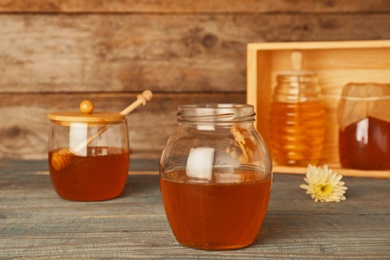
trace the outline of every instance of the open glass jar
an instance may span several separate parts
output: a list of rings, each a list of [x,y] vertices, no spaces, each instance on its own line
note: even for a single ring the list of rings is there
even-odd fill
[[[93,113],[93,104],[89,101],[83,101],[80,106],[81,112],[54,112],[47,115],[50,120],[49,137],[49,151],[48,158],[51,181],[58,195],[65,199],[77,201],[100,201],[115,198],[121,194],[125,186],[127,180],[129,164],[129,151],[127,125],[125,116],[115,112]]]
[[[268,150],[262,138],[253,125],[255,115],[252,105],[230,104],[199,104],[195,105],[183,105],[178,107],[178,119],[179,125],[169,139],[163,151],[160,163],[160,182],[161,192],[166,214],[174,235],[180,244],[190,247],[209,250],[218,250],[240,248],[250,245],[255,239],[259,231],[265,216],[270,196],[272,177],[272,165]]]

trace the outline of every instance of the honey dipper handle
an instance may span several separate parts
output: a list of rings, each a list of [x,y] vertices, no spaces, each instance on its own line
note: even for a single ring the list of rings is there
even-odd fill
[[[94,140],[102,134],[107,130],[107,127],[105,126],[103,126],[99,128],[98,131],[91,135],[86,139],[80,143],[71,150],[74,152],[78,152],[82,150],[82,149],[86,147]]]
[[[295,51],[291,54],[291,58],[292,68],[294,70],[300,70],[302,69],[303,61],[303,55],[301,51]]]
[[[119,113],[122,115],[126,115],[133,111],[136,108],[142,104],[143,105],[145,105],[147,101],[150,101],[153,95],[151,91],[149,90],[145,90],[143,93],[137,96],[137,100],[130,105]]]

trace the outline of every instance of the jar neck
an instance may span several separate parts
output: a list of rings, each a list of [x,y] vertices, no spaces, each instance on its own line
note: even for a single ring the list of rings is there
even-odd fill
[[[296,72],[292,71],[282,73],[277,76],[277,85],[274,91],[273,99],[276,101],[287,102],[298,102],[315,101],[320,100],[320,94],[321,90],[318,84],[318,78],[316,73],[309,71],[298,71]]]
[[[192,105],[180,105],[178,108],[177,119],[179,123],[190,124],[243,124],[248,123],[253,124],[255,117],[254,109],[252,105],[242,104],[194,104]]]

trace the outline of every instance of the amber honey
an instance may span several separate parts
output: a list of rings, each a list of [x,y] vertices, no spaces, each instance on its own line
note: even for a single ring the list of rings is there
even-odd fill
[[[346,127],[344,131],[340,130],[339,135],[339,144],[340,162],[343,167],[367,170],[379,170],[390,169],[390,123],[371,117],[367,117]]]
[[[325,132],[324,119],[324,110],[322,101],[311,101],[309,102],[292,103],[284,102],[272,102],[270,116],[270,127],[271,147],[273,160],[279,164],[284,165],[289,165],[306,166],[309,164],[316,164],[321,156]]]
[[[231,178],[237,182],[228,182],[229,178],[224,178],[225,182],[219,183],[217,180],[218,173],[214,172],[212,180],[206,183],[200,183],[191,179],[185,175],[185,171],[179,172],[168,172],[164,174],[164,178],[160,177],[160,184],[162,196],[167,217],[173,232],[177,240],[183,245],[199,249],[216,250],[239,248],[250,245],[255,239],[264,219],[268,205],[271,187],[271,178],[264,178],[263,174],[246,171],[236,171]],[[259,179],[259,175],[263,176]]]
[[[69,163],[63,168],[56,170],[50,164],[50,175],[52,183],[56,191],[62,198],[77,201],[97,201],[115,198],[121,194],[126,184],[128,174],[129,158],[129,154],[127,150],[110,147],[89,147],[86,156],[80,156],[65,154],[60,156],[70,156]],[[51,162],[52,155],[60,149],[49,152],[49,162]]]

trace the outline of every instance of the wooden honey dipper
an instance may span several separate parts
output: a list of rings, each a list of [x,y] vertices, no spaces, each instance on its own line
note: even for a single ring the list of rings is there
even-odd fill
[[[51,159],[51,164],[54,169],[58,171],[64,168],[71,163],[71,159],[72,153],[69,148],[63,148],[58,151],[53,153]],[[127,115],[141,105],[145,105],[149,101],[150,101],[153,95],[150,90],[145,90],[143,93],[137,96],[137,100],[131,104],[119,113],[121,115]],[[87,138],[87,139],[80,143],[72,149],[75,153],[86,147],[94,140],[102,134],[107,130],[107,126],[102,126],[92,135]],[[85,100],[80,105],[80,109],[83,113],[88,114],[92,113],[94,108],[92,102]]]

